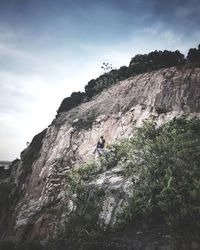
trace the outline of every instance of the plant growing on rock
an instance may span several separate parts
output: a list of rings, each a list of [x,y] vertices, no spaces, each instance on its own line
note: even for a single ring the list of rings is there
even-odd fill
[[[101,67],[104,71],[106,73],[113,69],[112,64],[108,63],[104,63],[106,62],[102,63],[102,66]]]
[[[196,119],[187,120],[183,119],[175,119],[161,127],[157,128],[156,124],[146,124],[143,128],[138,128],[134,135],[129,141],[129,151],[125,155],[129,162],[127,170],[133,177],[133,186],[132,197],[129,201],[129,205],[125,209],[124,215],[128,221],[143,220],[147,220],[161,221],[173,226],[190,225],[199,226],[197,221],[200,217],[200,173],[199,169],[200,155],[199,151],[200,147],[200,120]]]
[[[95,177],[98,174],[99,170],[98,166],[93,161],[79,165],[76,169],[72,169],[67,176],[67,190],[69,197],[73,202],[75,209],[67,214],[66,230],[64,233],[64,238],[67,238],[71,245],[73,245],[76,247],[80,246],[80,244],[85,244],[90,239],[96,237],[100,234],[99,216],[102,206],[102,201],[104,194],[103,190],[90,183]]]

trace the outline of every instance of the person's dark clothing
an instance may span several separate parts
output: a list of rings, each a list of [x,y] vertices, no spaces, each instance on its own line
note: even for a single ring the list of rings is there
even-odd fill
[[[105,144],[105,139],[101,138],[100,138],[97,144],[97,148],[104,148]]]

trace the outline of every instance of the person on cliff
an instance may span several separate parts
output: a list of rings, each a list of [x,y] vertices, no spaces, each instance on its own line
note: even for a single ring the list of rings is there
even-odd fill
[[[105,140],[103,136],[101,136],[98,141],[96,147],[94,151],[94,154],[98,153],[99,156],[103,155],[103,152],[102,152],[105,146]]]
[[[105,140],[103,136],[101,136],[98,141],[97,144],[97,148],[102,148],[100,149],[104,148],[105,144]]]
[[[103,156],[103,158],[108,162],[109,160],[109,156],[110,152],[107,148],[106,150],[105,147],[106,142],[103,136],[101,136],[98,141],[95,149],[94,154],[96,154],[97,157],[100,158]],[[100,159],[100,163],[101,165],[101,161]]]

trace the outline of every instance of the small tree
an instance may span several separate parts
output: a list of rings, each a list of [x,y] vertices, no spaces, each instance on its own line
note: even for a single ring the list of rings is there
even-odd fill
[[[104,71],[104,73],[107,73],[113,69],[112,64],[103,62],[102,66],[101,67]]]

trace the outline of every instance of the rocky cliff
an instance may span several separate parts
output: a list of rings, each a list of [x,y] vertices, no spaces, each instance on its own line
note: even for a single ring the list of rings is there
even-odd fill
[[[200,117],[200,68],[190,68],[183,67],[179,69],[172,67],[138,75],[123,81],[105,90],[95,98],[57,116],[48,128],[34,138],[29,147],[22,152],[20,160],[13,163],[11,176],[9,178],[9,189],[6,194],[6,201],[1,207],[1,216],[0,225],[1,239],[15,239],[22,241],[33,239],[39,239],[42,243],[54,237],[66,227],[67,216],[73,211],[79,209],[74,201],[76,194],[70,192],[68,177],[69,171],[78,167],[81,163],[90,161],[95,158],[94,151],[98,138],[103,134],[108,144],[118,141],[122,138],[129,137],[136,126],[140,126],[144,120],[152,118],[160,125],[165,123],[175,117],[179,117],[183,115]],[[119,166],[108,167],[98,166],[102,168],[94,178],[85,180],[90,191],[88,201],[97,204],[94,208],[97,213],[96,219],[102,229],[115,227],[116,218],[120,211],[129,194],[130,179],[123,176],[123,167]],[[101,199],[97,199],[99,190],[107,194]],[[81,208],[84,212],[84,202]]]

